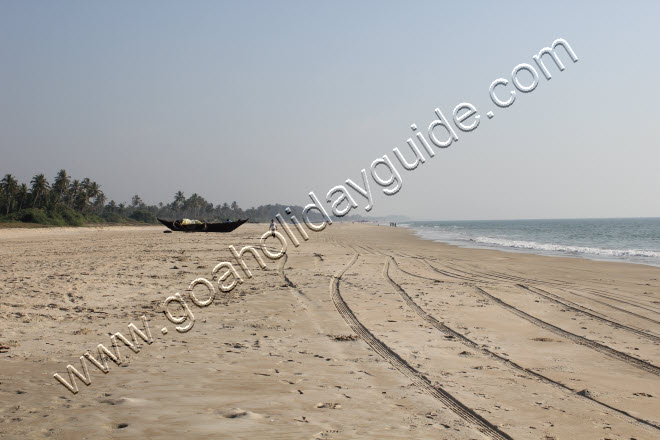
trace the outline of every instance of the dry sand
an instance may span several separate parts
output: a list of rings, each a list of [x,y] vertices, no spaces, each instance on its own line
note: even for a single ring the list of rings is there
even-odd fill
[[[178,333],[162,314],[163,299],[179,291],[188,299],[187,285],[197,277],[208,277],[218,262],[233,261],[226,246],[255,244],[267,225],[246,225],[231,234],[163,234],[161,227],[0,230],[0,438],[222,438],[343,439],[347,438],[456,439],[497,438],[542,439],[660,439],[660,268],[635,265],[461,248],[420,240],[403,228],[334,224],[262,271],[251,261],[253,275],[226,297],[219,294],[210,307],[191,306],[196,322],[188,333]],[[107,375],[89,363],[90,386],[77,380],[80,391],[76,396],[52,378],[56,371],[68,380],[67,364],[80,368],[79,356],[101,343],[111,348],[110,334],[118,331],[127,335],[130,321],[141,329],[140,315],[147,315],[154,342],[135,354],[122,345],[123,366],[110,362]]]

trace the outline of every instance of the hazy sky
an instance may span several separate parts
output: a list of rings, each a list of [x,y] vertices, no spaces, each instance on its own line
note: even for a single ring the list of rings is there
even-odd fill
[[[459,102],[472,102],[482,116],[480,126],[472,133],[458,133],[460,140],[413,171],[402,171],[403,187],[395,196],[376,195],[373,215],[403,214],[420,219],[483,219],[660,216],[660,86],[660,2],[473,2],[459,6],[458,2],[172,2],[156,1],[120,2],[0,1],[0,174],[12,173],[23,182],[42,171],[51,179],[61,167],[77,178],[89,177],[100,183],[108,198],[126,202],[136,192],[148,203],[169,202],[176,190],[199,193],[214,203],[236,200],[243,208],[270,202],[306,204],[309,190],[321,195],[349,178],[360,182],[360,170],[395,147],[405,150],[411,123],[427,128],[437,106],[448,116]],[[499,77],[508,78],[517,63],[533,63],[532,56],[559,37],[568,40],[580,59],[562,71],[552,70],[552,81],[542,78],[534,93],[518,93],[516,102],[506,110],[495,107],[487,96],[490,83]],[[490,109],[496,114],[490,121],[484,114]]]

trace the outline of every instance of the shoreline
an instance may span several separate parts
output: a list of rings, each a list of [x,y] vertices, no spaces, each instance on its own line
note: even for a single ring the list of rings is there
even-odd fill
[[[546,253],[537,252],[533,250],[501,247],[492,247],[475,245],[473,246],[460,244],[436,239],[424,238],[413,232],[420,239],[463,249],[480,250],[488,250],[500,252],[530,255],[545,257],[573,259],[591,261],[610,263],[617,263],[637,265],[656,268],[660,268],[660,263],[655,264],[631,261],[626,261],[622,259],[589,257],[585,255],[579,255],[573,256],[569,255],[553,254],[549,251]]]
[[[548,263],[552,266],[552,260],[569,265],[576,262],[587,263],[591,263],[599,265],[610,265],[626,267],[637,267],[642,270],[651,269],[660,271],[660,267],[652,265],[641,263],[619,260],[604,260],[570,256],[566,255],[556,255],[542,254],[531,252],[502,249],[498,248],[476,247],[469,247],[447,242],[424,238],[420,236],[410,227],[403,227],[399,226],[397,231],[405,231],[409,233],[411,237],[424,243],[429,243],[440,246],[439,250],[443,253],[449,249],[455,249],[457,254],[464,251],[468,254],[473,252],[477,255],[479,255],[478,259],[485,257],[497,260],[508,259],[516,260],[516,257],[530,258],[530,261],[534,261],[537,257],[539,263]]]
[[[415,235],[422,239],[459,247],[465,249],[477,249],[496,250],[505,252],[555,257],[562,257],[607,262],[620,262],[655,267],[660,267],[660,261],[643,261],[644,258],[655,258],[655,256],[636,255],[628,256],[598,254],[603,252],[620,253],[632,252],[630,249],[611,249],[598,247],[597,242],[589,245],[565,244],[537,241],[531,238],[519,239],[511,237],[488,238],[493,242],[485,241],[481,242],[473,237],[469,238],[434,237],[425,235],[434,232],[429,228],[418,225],[404,224],[399,227],[411,229]],[[639,249],[633,251],[658,254],[658,251]],[[514,245],[499,244],[495,241],[505,241]]]

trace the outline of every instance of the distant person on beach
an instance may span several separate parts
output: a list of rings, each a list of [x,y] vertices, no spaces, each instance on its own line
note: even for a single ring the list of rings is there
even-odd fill
[[[270,227],[269,227],[271,234],[273,237],[275,236],[275,232],[277,228],[274,222],[274,219],[271,219]]]

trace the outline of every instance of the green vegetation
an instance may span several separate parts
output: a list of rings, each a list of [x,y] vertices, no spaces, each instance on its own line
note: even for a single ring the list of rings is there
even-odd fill
[[[91,223],[114,223],[118,224],[157,223],[156,217],[173,219],[190,218],[212,221],[236,220],[248,218],[255,222],[268,222],[278,213],[284,213],[285,205],[275,204],[264,205],[243,210],[236,202],[214,205],[195,193],[187,198],[180,190],[175,194],[172,202],[167,204],[146,205],[138,195],[134,195],[129,205],[112,200],[108,202],[99,184],[87,178],[81,180],[73,179],[63,170],[59,170],[51,185],[43,173],[33,177],[29,184],[19,182],[9,173],[0,182],[0,223],[14,227],[19,223],[58,226],[80,226]],[[302,207],[290,206],[294,214],[301,218]]]
[[[20,183],[9,173],[0,182],[0,222],[11,224],[18,222],[57,226],[79,226],[89,223],[97,223],[107,221],[103,218],[105,197],[98,184],[87,178],[80,181],[71,179],[64,170],[60,170],[51,185],[43,173],[33,177],[29,186],[25,183]]]

